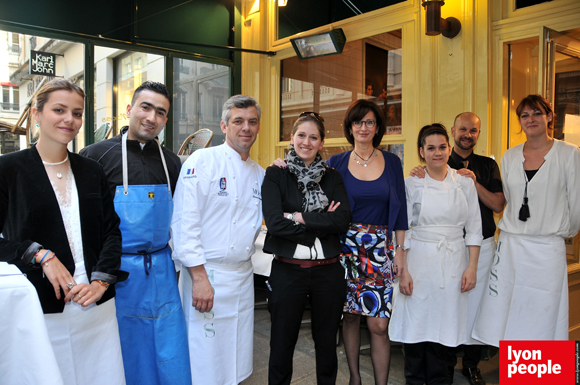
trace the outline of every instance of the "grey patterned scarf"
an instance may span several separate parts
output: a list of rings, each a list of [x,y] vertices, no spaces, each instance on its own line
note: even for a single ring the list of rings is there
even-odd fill
[[[304,196],[302,205],[304,212],[323,212],[329,204],[328,198],[320,187],[319,183],[326,171],[327,166],[319,153],[309,167],[306,166],[301,158],[295,152],[294,146],[290,146],[290,150],[286,157],[289,170],[297,178],[298,186]]]

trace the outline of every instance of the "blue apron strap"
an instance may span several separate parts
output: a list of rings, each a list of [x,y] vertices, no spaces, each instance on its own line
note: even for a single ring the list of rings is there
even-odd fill
[[[128,130],[122,137],[122,160],[123,180],[123,184],[124,194],[127,195],[128,193],[128,173],[127,150],[127,146]],[[168,192],[171,193],[171,185],[167,167],[164,155],[160,144],[157,138],[153,139],[157,144],[167,180]]]

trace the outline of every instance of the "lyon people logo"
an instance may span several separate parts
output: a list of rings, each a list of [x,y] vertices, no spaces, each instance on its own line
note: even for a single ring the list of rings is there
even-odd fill
[[[504,385],[529,384],[578,384],[578,342],[574,341],[500,341],[500,384]]]

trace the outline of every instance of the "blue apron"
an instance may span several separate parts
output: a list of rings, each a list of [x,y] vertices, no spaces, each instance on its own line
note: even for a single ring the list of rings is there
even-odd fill
[[[170,182],[166,164],[161,147],[156,140],[167,179],[167,185],[128,185],[127,148],[127,132],[122,137],[123,186],[116,187],[114,201],[115,209],[121,220],[120,227],[122,233],[123,251],[120,269],[130,272],[130,278],[123,282],[116,284],[116,304],[125,374],[127,385],[191,384],[191,373],[186,326],[178,289],[174,264],[171,258],[171,250],[168,244],[173,205]]]

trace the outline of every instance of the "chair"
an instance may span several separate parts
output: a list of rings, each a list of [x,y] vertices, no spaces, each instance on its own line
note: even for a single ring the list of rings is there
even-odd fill
[[[112,131],[112,127],[113,126],[108,123],[103,123],[101,126],[94,131],[94,142],[96,143],[101,141],[107,138]]]
[[[187,137],[181,146],[177,154],[180,155],[189,155],[195,151],[199,149],[208,147],[210,143],[214,133],[210,130],[205,128],[201,129]]]

